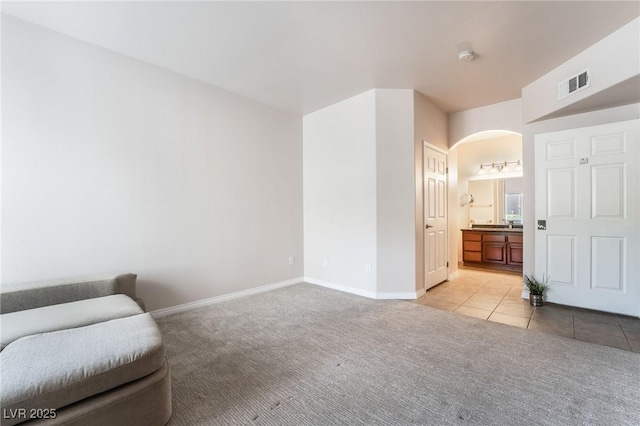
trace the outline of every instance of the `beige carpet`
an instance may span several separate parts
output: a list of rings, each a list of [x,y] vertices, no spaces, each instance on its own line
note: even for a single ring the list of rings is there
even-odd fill
[[[293,286],[158,319],[166,343],[172,375],[174,413],[170,425],[434,425],[457,424],[498,425],[640,425],[640,354],[470,318],[402,301],[377,301],[305,284]]]

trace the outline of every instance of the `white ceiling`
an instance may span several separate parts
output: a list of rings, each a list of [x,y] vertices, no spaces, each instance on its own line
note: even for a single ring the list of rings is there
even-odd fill
[[[446,112],[463,110],[520,97],[521,88],[640,15],[640,2],[545,1],[457,2],[121,2],[2,2],[3,12],[145,61],[158,65],[291,112],[305,114],[372,88],[408,88],[420,91]],[[467,64],[456,60],[460,49],[469,45],[479,54],[477,60]]]

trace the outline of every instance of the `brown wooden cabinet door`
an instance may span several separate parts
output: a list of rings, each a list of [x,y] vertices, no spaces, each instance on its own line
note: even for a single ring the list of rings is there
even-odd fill
[[[505,264],[507,263],[506,254],[506,244],[498,242],[489,242],[483,244],[483,262]]]
[[[522,244],[513,244],[509,243],[507,247],[507,264],[512,265],[522,265],[523,261],[523,248]]]
[[[463,254],[463,261],[466,262],[482,262],[482,252],[478,251],[479,252],[469,251],[464,251]]]

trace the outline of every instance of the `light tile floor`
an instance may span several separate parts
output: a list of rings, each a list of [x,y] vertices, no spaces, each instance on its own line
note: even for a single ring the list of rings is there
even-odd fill
[[[431,289],[422,297],[413,302],[464,315],[532,330],[550,333],[566,337],[640,353],[640,319],[596,311],[553,304],[545,302],[544,306],[535,308],[530,305],[528,300],[522,299],[522,277],[516,274],[504,273],[467,268],[460,268],[458,276]]]

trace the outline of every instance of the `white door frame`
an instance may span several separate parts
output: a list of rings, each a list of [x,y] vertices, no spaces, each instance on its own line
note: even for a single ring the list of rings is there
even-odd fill
[[[447,168],[445,182],[445,205],[447,209],[446,227],[447,231],[447,236],[445,244],[445,248],[447,263],[448,265],[450,261],[449,244],[449,222],[448,195],[449,184],[448,171],[448,151],[423,140],[423,146],[421,151],[422,159],[424,160],[424,152],[426,147],[444,155],[446,159],[445,162]],[[426,199],[424,199],[425,188],[424,187],[424,180],[425,166],[422,160],[421,174],[422,190],[423,201],[422,210],[423,212],[420,219],[421,225],[421,230],[423,237],[423,253],[422,257],[423,265],[422,269],[423,271],[423,289],[427,291],[427,275],[425,271],[426,255],[426,241],[424,237],[425,229],[424,211],[426,206]],[[447,267],[447,281],[449,278],[449,267]]]

